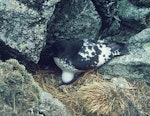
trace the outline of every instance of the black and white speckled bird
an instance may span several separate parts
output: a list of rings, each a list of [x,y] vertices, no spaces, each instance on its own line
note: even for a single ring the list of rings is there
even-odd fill
[[[108,43],[101,40],[89,40],[85,39],[83,40],[60,40],[55,42],[52,46],[54,61],[58,67],[62,70],[62,75],[61,80],[62,78],[62,84],[69,84],[75,81],[78,77],[76,74],[84,72],[90,69],[98,68],[111,59],[116,56],[118,56],[126,54],[128,50],[127,49],[124,44],[125,43],[113,42],[108,42]]]

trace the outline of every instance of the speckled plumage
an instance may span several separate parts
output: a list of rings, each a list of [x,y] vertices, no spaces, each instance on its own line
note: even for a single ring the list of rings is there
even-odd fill
[[[52,47],[54,56],[54,61],[58,67],[62,70],[62,80],[63,84],[69,84],[76,80],[77,76],[76,78],[75,74],[78,73],[84,72],[90,69],[97,68],[101,66],[115,56],[123,55],[127,50],[124,45],[124,44],[115,42],[107,43],[101,40],[89,40],[85,39],[83,40],[61,40],[54,43]]]

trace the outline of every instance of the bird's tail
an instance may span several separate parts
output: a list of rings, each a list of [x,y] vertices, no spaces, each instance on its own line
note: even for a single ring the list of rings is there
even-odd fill
[[[109,46],[111,48],[112,56],[112,57],[117,56],[128,54],[129,52],[126,45],[124,44],[126,43],[116,42],[112,42],[108,44],[108,48]]]

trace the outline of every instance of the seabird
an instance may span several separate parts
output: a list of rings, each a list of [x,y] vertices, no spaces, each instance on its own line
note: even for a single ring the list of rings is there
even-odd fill
[[[69,84],[73,82],[80,76],[77,75],[88,70],[98,68],[116,56],[118,56],[126,54],[128,51],[124,43],[116,42],[106,42],[102,40],[92,40],[84,39],[82,40],[59,40],[53,43],[52,48],[53,54],[53,58],[56,65],[62,70],[62,74],[61,78],[62,82],[61,84]]]

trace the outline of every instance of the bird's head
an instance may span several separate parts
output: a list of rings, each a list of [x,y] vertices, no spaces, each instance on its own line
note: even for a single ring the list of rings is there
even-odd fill
[[[55,42],[54,42],[51,48],[52,48],[52,52],[54,57],[64,58],[68,57],[71,58],[78,53],[81,48],[81,47],[83,43],[83,41],[81,40],[59,40]]]
[[[65,42],[66,41],[61,40],[59,41],[54,42],[52,46],[51,45],[51,49],[53,57],[63,57],[64,52],[66,51],[67,45]]]

